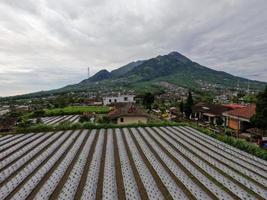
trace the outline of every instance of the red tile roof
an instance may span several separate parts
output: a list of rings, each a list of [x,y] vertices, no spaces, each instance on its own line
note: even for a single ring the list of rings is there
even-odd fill
[[[224,104],[223,106],[233,109],[237,109],[247,107],[245,105],[237,104]]]
[[[229,111],[224,113],[225,114],[229,116],[239,117],[241,118],[250,119],[256,112],[256,106],[254,105],[250,105],[252,106],[249,106],[242,108],[237,109]]]

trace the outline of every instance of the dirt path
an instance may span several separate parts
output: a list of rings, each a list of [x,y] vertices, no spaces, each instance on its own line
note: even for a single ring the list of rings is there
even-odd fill
[[[134,161],[130,150],[125,137],[125,133],[121,131],[121,133],[124,145],[129,159],[130,165],[132,169],[135,179],[138,189],[139,192],[142,199],[148,199],[148,196],[146,190],[139,174]]]
[[[236,180],[232,177],[227,174],[210,163],[208,162],[200,156],[198,155],[194,152],[179,141],[175,138],[169,133],[164,129],[159,129],[162,131],[167,135],[174,141],[176,142],[188,151],[190,152],[200,159],[208,165],[219,172],[222,176],[226,177],[232,181],[235,184],[255,197],[263,200],[263,198],[259,195],[242,184],[238,181]]]
[[[10,193],[9,194],[5,199],[6,200],[12,199],[13,195],[18,192],[29,179],[33,176],[34,176],[35,172],[36,174],[37,172],[44,164],[48,162],[50,158],[54,155],[54,152],[56,152],[59,148],[60,150],[61,145],[59,145],[53,153],[52,153],[41,163],[40,163],[38,167],[34,169],[35,170],[17,186],[15,190],[14,190]],[[78,137],[78,135],[74,138],[76,139],[72,141],[70,145],[64,153],[63,153],[62,157],[64,157],[64,156],[71,147],[75,142]],[[39,189],[40,186],[43,186],[41,185],[35,185],[37,186],[33,189],[35,190]],[[57,162],[57,163],[59,162],[60,164],[61,160],[60,158]],[[69,137],[68,137],[63,141],[65,142]],[[50,169],[50,170],[55,167],[56,164]],[[71,135],[72,134],[68,135],[71,136]],[[47,175],[49,173],[48,171]],[[63,144],[65,143],[60,143]],[[42,182],[43,178],[41,181]],[[60,159],[60,163],[59,161]]]
[[[105,129],[104,143],[103,145],[101,160],[100,168],[99,172],[97,188],[96,193],[96,200],[102,200],[103,192],[104,173],[105,164],[106,154],[107,138],[107,129]]]
[[[152,175],[159,189],[163,195],[166,200],[170,200],[173,199],[170,194],[163,182],[161,180],[159,176],[153,167],[150,163],[148,159],[146,157],[140,146],[132,132],[131,129],[128,129],[130,133],[131,138],[132,138],[135,145],[137,147],[138,151],[140,154],[147,167]]]
[[[62,136],[62,134],[58,134],[60,135],[57,137],[45,146],[45,147],[32,157],[32,158],[22,165],[15,171],[2,182],[0,184],[0,188],[7,182],[10,180],[20,172],[24,168],[30,163],[34,160],[41,154],[45,151],[56,142],[58,138]],[[61,142],[64,143],[70,136],[70,135],[63,141]],[[54,152],[59,148],[60,147],[56,148]]]
[[[117,141],[117,137],[115,133],[114,129],[112,130],[113,140],[114,152],[115,170],[116,180],[118,196],[118,199],[125,199],[125,192],[123,180],[123,177],[121,169],[121,161],[120,161],[118,145]]]
[[[86,164],[85,164],[81,178],[81,179],[77,188],[76,193],[74,199],[76,200],[81,199],[83,191],[84,188],[87,180],[87,176],[90,166],[95,150],[96,145],[99,137],[99,129],[96,133],[96,135],[92,144],[92,148],[91,146],[89,153],[87,157]]]

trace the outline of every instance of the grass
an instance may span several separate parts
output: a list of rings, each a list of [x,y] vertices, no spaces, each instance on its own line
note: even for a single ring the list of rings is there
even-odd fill
[[[52,131],[69,130],[88,129],[100,129],[105,128],[103,129],[111,128],[115,128],[134,127],[151,127],[170,126],[176,126],[183,125],[182,123],[170,122],[154,122],[147,124],[138,123],[138,124],[119,125],[111,123],[107,124],[96,124],[88,122],[82,123],[77,123],[73,124],[69,123],[65,122],[67,123],[63,123],[56,126],[51,125],[39,124],[26,128],[16,128],[15,132],[13,133],[29,133],[48,132]]]
[[[70,106],[63,108],[47,109],[43,110],[45,111],[45,116],[53,116],[64,115],[81,114],[85,112],[94,112],[99,114],[108,113],[109,111],[109,107],[105,106]]]

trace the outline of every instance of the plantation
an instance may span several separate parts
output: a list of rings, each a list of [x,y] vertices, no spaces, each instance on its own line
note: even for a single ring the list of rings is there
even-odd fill
[[[267,162],[215,139],[188,126],[140,127],[124,128],[104,128],[88,130],[83,129],[77,130],[9,135],[0,138],[0,199],[183,199],[267,199]]]
[[[70,115],[81,114],[85,112],[94,112],[100,114],[104,113],[108,113],[109,111],[109,107],[105,106],[70,106],[68,107],[63,108],[47,109],[45,111],[45,116],[49,116],[66,115]]]

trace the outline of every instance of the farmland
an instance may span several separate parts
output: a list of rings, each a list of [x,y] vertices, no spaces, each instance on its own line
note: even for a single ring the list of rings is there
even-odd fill
[[[44,124],[49,125],[57,125],[64,122],[72,123],[76,123],[79,122],[80,116],[78,115],[64,115],[62,116],[46,117],[41,118],[41,122]]]
[[[0,199],[139,199],[267,199],[267,162],[221,142],[189,127],[174,127],[150,127],[83,130],[52,132],[33,134],[6,135],[0,138]]]
[[[107,113],[109,111],[109,107],[105,106],[69,106],[64,108],[63,108],[45,109],[45,115],[48,116],[66,115],[81,114],[85,112],[93,112],[101,114],[102,113]]]

